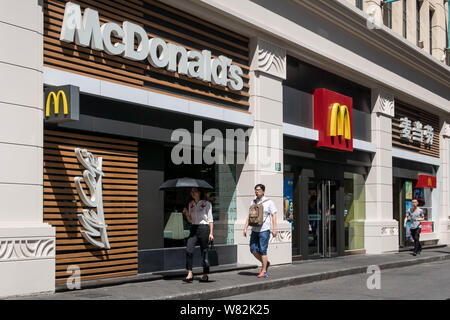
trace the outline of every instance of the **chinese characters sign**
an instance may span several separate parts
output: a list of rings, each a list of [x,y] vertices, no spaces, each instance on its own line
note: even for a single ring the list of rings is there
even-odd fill
[[[434,128],[429,125],[423,125],[420,121],[416,121],[412,122],[411,120],[406,117],[402,117],[400,120],[400,124],[401,132],[400,137],[410,140],[425,144],[426,145],[432,145],[434,136]]]
[[[424,155],[438,158],[440,155],[440,143],[439,139],[440,127],[440,123],[439,116],[423,109],[420,109],[410,105],[406,105],[396,101],[395,104],[395,116],[392,120],[392,147],[397,148]]]

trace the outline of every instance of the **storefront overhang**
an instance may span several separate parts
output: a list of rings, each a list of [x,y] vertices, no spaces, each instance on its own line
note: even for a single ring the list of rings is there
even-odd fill
[[[442,161],[438,158],[433,157],[420,154],[404,150],[393,148],[392,151],[392,157],[395,158],[403,159],[416,162],[433,165],[436,166],[440,166],[442,165]]]
[[[253,127],[253,117],[248,111],[234,110],[226,106],[222,107],[211,104],[194,101],[160,93],[131,87],[85,76],[48,67],[44,67],[43,78],[45,85],[57,86],[69,84],[80,87],[80,93],[94,95],[99,97],[121,101],[129,103],[138,104],[145,107],[187,115],[231,124],[246,127]]]
[[[294,125],[287,123],[283,123],[283,134],[295,138],[304,139],[312,141],[318,141],[318,137],[319,133],[318,131],[310,128],[299,126]],[[357,139],[353,139],[353,148],[360,151],[371,153],[376,153],[376,147],[374,143],[369,142]]]

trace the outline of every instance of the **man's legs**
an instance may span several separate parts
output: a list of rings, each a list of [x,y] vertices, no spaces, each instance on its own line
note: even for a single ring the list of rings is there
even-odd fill
[[[260,255],[262,254],[258,252],[254,252],[253,255],[254,255],[256,259],[262,263],[262,271],[266,271],[268,259],[268,256],[266,255]]]
[[[262,239],[261,237],[261,233],[259,232],[254,232],[252,231],[250,242],[250,248],[251,252],[258,261],[261,262],[262,266],[262,271],[266,272],[267,260],[267,255],[262,255],[261,252],[262,251],[261,244]]]
[[[419,246],[420,246],[419,235],[419,228],[414,228],[416,229],[411,229],[411,234],[414,241],[414,248],[413,253],[416,254],[420,251]]]
[[[268,257],[267,252],[268,244],[270,237],[270,230],[266,230],[268,231],[261,232],[259,235],[259,250],[261,259],[260,260],[262,264],[262,268],[261,272],[264,273],[267,271]]]
[[[422,249],[421,243],[420,242],[420,238],[421,228],[417,228],[416,230],[417,244],[417,248],[416,253],[420,253]]]

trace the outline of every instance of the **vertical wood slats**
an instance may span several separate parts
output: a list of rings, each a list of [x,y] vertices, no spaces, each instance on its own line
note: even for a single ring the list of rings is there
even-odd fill
[[[138,142],[51,130],[44,130],[44,221],[56,227],[56,283],[64,284],[71,273],[67,271],[69,266],[76,265],[81,269],[81,281],[138,274],[138,264],[137,248],[138,234],[138,166],[137,162],[138,154]],[[103,179],[103,200],[105,220],[107,225],[108,237],[112,249],[102,250],[88,243],[81,234],[82,227],[78,220],[77,214],[86,208],[80,200],[74,182],[75,176],[81,176],[85,168],[79,163],[74,151],[75,147],[84,148],[98,157],[102,157]],[[87,187],[83,180],[82,186],[88,192]]]
[[[440,135],[439,124],[439,117],[433,114],[411,106],[407,106],[396,102],[395,109],[395,117],[392,121],[392,145],[395,147],[418,153],[425,155],[439,158],[440,154],[439,146],[440,142],[439,135]],[[411,126],[416,121],[420,121],[423,126],[429,125],[432,126],[434,131],[433,144],[430,146],[417,142],[412,142],[405,138],[401,138],[400,118],[407,117],[411,122]]]
[[[243,70],[244,89],[238,92],[219,86],[150,66],[146,61],[138,62],[125,59],[119,56],[111,56],[105,53],[60,41],[59,36],[62,24],[66,0],[44,0],[44,64],[51,67],[144,89],[168,91],[179,96],[188,96],[192,99],[202,101],[208,101],[245,110],[249,108],[249,56],[248,39],[211,23],[197,18],[165,4],[156,1],[132,2],[121,0],[77,0],[71,1],[80,5],[82,9],[91,8],[99,12],[101,23],[114,22],[121,25],[123,21],[129,21],[143,26],[147,31],[149,37],[159,37],[168,42],[183,46],[187,49],[200,51],[206,49],[211,51],[214,57],[224,55],[232,58],[234,63],[240,66]]]

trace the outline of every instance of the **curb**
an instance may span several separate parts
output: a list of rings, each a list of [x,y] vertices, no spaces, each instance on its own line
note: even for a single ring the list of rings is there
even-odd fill
[[[435,244],[433,245],[423,245],[422,248],[423,250],[428,249],[434,249],[445,248],[448,246],[445,244]],[[414,247],[405,247],[403,248],[399,248],[398,252],[404,252],[413,251],[414,249]]]
[[[164,278],[161,276],[155,275],[149,274],[151,275],[141,275],[122,277],[106,279],[92,280],[81,282],[81,290],[86,289],[92,289],[113,286],[131,283],[143,282],[161,280]],[[55,293],[74,291],[75,290],[68,289],[66,285],[60,284],[55,286]]]
[[[221,298],[270,289],[277,289],[289,286],[299,285],[351,275],[366,273],[368,265],[364,266],[354,267],[345,269],[306,275],[270,280],[258,283],[253,283],[237,286],[218,289],[204,290],[199,292],[178,294],[162,297],[155,298],[155,300],[204,300]],[[395,262],[391,262],[378,265],[381,271],[382,270],[411,266],[426,263],[441,261],[450,260],[450,254],[446,254],[437,256],[420,258]]]
[[[92,280],[81,282],[81,289],[92,289],[125,284],[144,282],[160,280],[171,278],[184,277],[187,272],[184,270],[174,270],[170,271],[166,271],[150,273],[140,274],[134,276],[130,276],[96,280]],[[211,267],[210,274],[242,270],[254,269],[258,267],[257,265],[222,265],[217,267]],[[72,290],[68,289],[66,285],[60,284],[55,287],[55,293],[67,292]],[[193,275],[202,274],[202,268],[198,267],[193,268]]]

